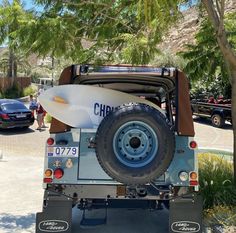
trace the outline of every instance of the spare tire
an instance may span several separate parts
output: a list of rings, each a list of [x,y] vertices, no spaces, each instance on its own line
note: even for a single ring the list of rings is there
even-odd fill
[[[145,184],[163,175],[169,166],[174,154],[175,144],[175,137],[167,118],[158,110],[148,105],[140,103],[128,103],[117,108],[103,119],[98,128],[96,136],[96,156],[101,166],[108,175],[117,181],[126,184]]]

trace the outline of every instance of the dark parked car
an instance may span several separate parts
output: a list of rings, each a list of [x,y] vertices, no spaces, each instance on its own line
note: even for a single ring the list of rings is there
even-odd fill
[[[23,128],[27,128],[33,124],[34,122],[34,117],[30,110],[22,103],[20,101],[9,99],[0,99],[0,128],[14,128],[18,127]]]
[[[191,104],[193,115],[203,118],[205,118],[210,119],[213,126],[219,128],[225,127],[224,126],[226,121],[232,122],[231,111],[231,100],[229,99],[225,100],[221,99],[215,100],[214,98],[210,97],[209,99],[205,99],[203,100],[199,99],[195,99],[191,100]]]

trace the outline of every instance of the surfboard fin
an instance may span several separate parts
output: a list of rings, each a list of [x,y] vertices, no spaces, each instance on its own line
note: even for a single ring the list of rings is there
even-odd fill
[[[68,103],[66,100],[59,96],[54,96],[53,99],[54,102],[65,104],[69,104]]]

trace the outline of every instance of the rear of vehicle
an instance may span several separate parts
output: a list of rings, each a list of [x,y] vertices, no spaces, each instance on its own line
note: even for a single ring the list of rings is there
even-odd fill
[[[81,224],[86,225],[106,222],[106,216],[102,219],[87,219],[85,213],[86,209],[101,208],[130,207],[134,208],[159,209],[163,206],[170,209],[169,224],[169,232],[202,232],[201,222],[202,210],[201,198],[197,195],[198,187],[198,170],[195,152],[197,145],[193,138],[194,134],[189,97],[186,93],[189,89],[186,80],[182,73],[174,69],[164,69],[141,67],[101,67],[95,68],[87,66],[76,67],[71,66],[72,73],[70,77],[61,75],[61,80],[69,79],[68,83],[74,83],[81,85],[98,86],[104,88],[127,93],[136,96],[146,101],[127,103],[117,106],[107,106],[102,103],[94,102],[94,114],[104,117],[97,127],[91,128],[70,127],[54,119],[51,126],[49,139],[47,139],[44,172],[45,199],[43,213],[37,213],[36,232],[55,232],[60,228],[61,232],[71,232],[71,207],[77,205],[84,213]],[[175,117],[172,113],[173,101],[175,105]]]
[[[27,128],[33,124],[34,122],[34,117],[29,109],[27,109],[25,105],[20,102],[16,100],[13,100],[3,99],[1,100],[0,101],[0,128],[6,129],[11,128]]]
[[[54,83],[53,79],[51,78],[40,78],[39,80],[39,84],[38,88],[40,89],[41,88],[44,90],[46,90],[52,87],[53,87]]]

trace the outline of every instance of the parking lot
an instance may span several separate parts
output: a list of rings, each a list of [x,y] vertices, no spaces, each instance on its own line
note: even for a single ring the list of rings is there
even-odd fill
[[[35,130],[37,127],[35,123],[30,129],[24,130],[15,129],[7,130],[1,130],[0,150],[2,151],[3,157],[0,161],[0,185],[1,189],[0,196],[0,233],[8,233],[12,232],[17,233],[25,233],[34,232],[35,213],[41,210],[43,194],[42,183],[44,145],[49,133],[48,128],[41,132]],[[107,226],[100,226],[95,228],[83,229],[79,227],[79,221],[81,214],[76,208],[73,213],[73,232],[108,232],[136,233],[140,232],[145,233],[158,232],[162,233],[167,232],[168,222],[167,217],[168,211],[157,211],[153,212],[140,210],[109,210],[108,221]],[[233,145],[233,139],[232,126],[228,125],[223,129],[212,128],[207,122],[196,119],[195,122],[196,140],[198,143],[199,148],[208,148],[232,151]]]
[[[218,150],[222,150],[232,152],[233,150],[233,134],[232,127],[233,126],[228,123],[223,127],[225,128],[217,128],[213,127],[210,125],[210,121],[205,119],[196,118],[194,119],[195,133],[195,138],[198,144],[199,149],[200,148],[210,148]]]

